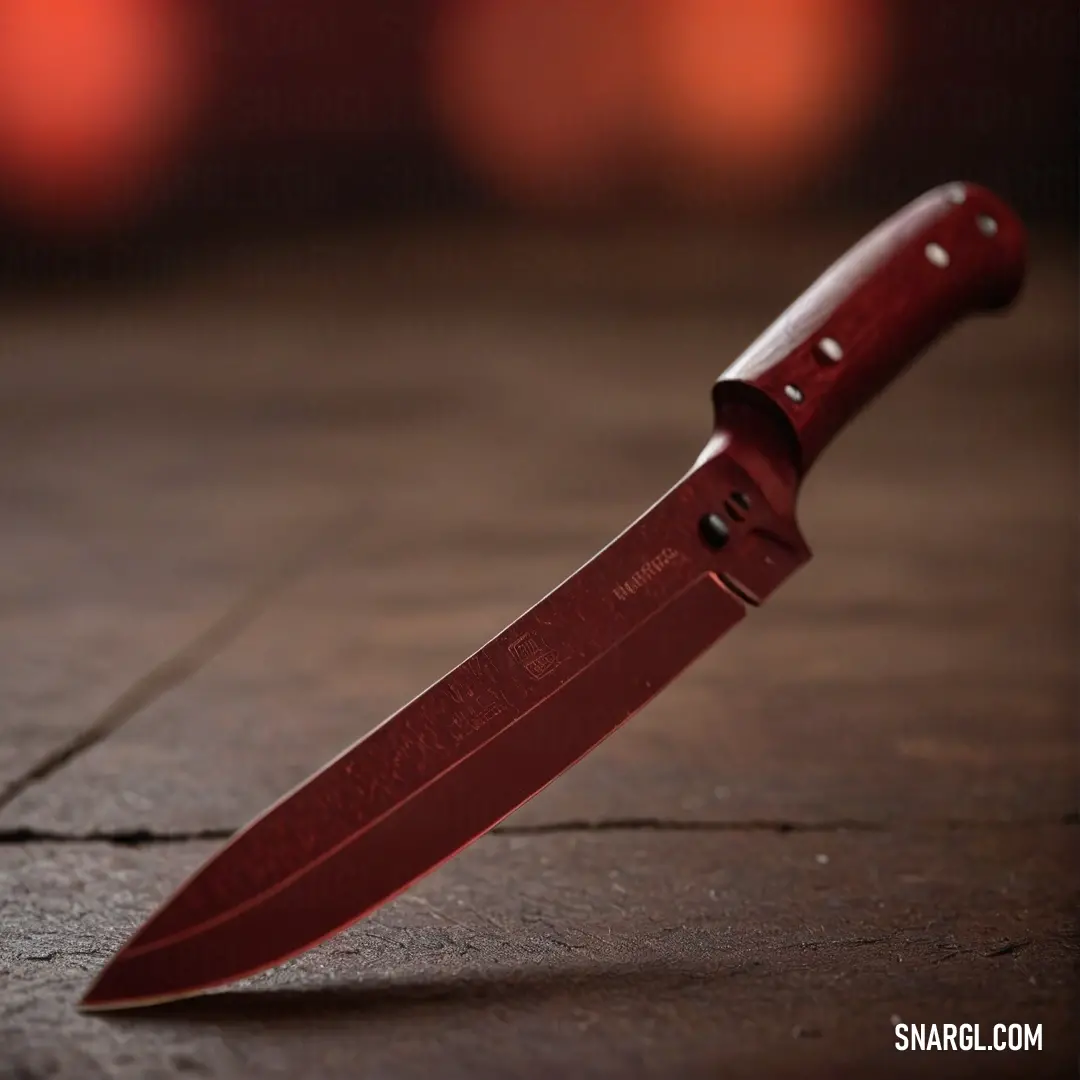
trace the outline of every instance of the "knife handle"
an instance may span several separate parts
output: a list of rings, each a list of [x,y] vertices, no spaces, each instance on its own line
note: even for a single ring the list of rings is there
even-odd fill
[[[894,215],[842,257],[720,376],[712,391],[718,424],[731,403],[753,401],[784,415],[794,436],[800,471],[804,474],[831,439],[940,334],[966,315],[1006,307],[1019,293],[1025,272],[1026,242],[1024,226],[1010,208],[991,192],[972,184],[953,183],[932,190]]]

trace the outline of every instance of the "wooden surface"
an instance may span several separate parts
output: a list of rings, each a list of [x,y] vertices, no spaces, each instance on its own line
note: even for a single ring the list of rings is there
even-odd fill
[[[130,1017],[80,1017],[72,1007],[94,971],[150,911],[228,833],[446,671],[581,563],[683,474],[708,434],[712,378],[861,231],[853,223],[789,236],[619,235],[582,238],[444,231],[250,252],[150,288],[7,302],[0,323],[0,1076],[606,1076],[1063,1075],[1077,1067],[1078,973],[1076,510],[1076,278],[1069,258],[1037,236],[1032,284],[1013,316],[967,324],[934,350],[824,454],[802,496],[801,520],[816,559],[602,748],[474,847],[374,917],[287,966],[219,996]],[[1043,1023],[1041,1054],[905,1054],[894,1051],[893,1017],[913,1022]]]

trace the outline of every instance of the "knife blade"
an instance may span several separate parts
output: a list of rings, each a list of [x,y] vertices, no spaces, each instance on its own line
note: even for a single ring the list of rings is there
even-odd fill
[[[1005,308],[1021,290],[1027,245],[1022,223],[1001,199],[977,185],[955,183],[936,188],[898,212],[838,261],[719,377],[713,389],[714,432],[690,471],[641,517],[581,568],[486,645],[245,827],[165,902],[100,973],[80,1004],[90,1011],[178,999],[261,971],[312,947],[373,911],[487,832],[609,736],[811,557],[794,515],[800,481],[835,435],[944,330],[968,314]]]

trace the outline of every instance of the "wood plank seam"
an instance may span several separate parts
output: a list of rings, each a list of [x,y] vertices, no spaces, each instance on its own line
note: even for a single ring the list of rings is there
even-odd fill
[[[568,821],[521,825],[500,825],[491,830],[491,835],[512,836],[539,836],[607,832],[647,832],[770,833],[774,834],[885,833],[908,831],[1022,830],[1057,826],[1068,827],[1080,824],[1080,813],[1070,812],[1057,816],[1045,816],[1020,819],[907,819],[902,823],[862,820],[824,820],[820,821],[766,820],[727,821],[707,820],[618,819],[591,821]],[[186,831],[164,832],[145,829],[99,830],[77,833],[20,827],[0,831],[0,846],[18,846],[38,844],[101,844],[132,847],[229,840],[237,830],[230,827]]]
[[[31,787],[45,780],[112,735],[153,703],[190,679],[239,638],[283,590],[303,575],[320,558],[328,554],[349,531],[361,512],[358,507],[336,518],[274,563],[214,621],[175,652],[157,664],[125,690],[81,731],[54,749],[0,790],[0,813]]]

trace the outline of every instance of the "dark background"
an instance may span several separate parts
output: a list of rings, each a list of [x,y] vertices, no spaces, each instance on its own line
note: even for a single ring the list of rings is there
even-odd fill
[[[840,68],[817,79],[834,79],[841,112],[862,97],[866,108],[844,137],[775,194],[761,198],[728,182],[742,155],[760,181],[787,170],[784,157],[754,161],[753,152],[716,132],[717,161],[688,195],[667,182],[692,167],[676,152],[650,143],[646,121],[623,118],[625,146],[594,189],[587,171],[565,192],[547,175],[532,186],[519,174],[509,185],[445,117],[437,78],[441,26],[485,17],[485,3],[404,0],[391,6],[367,0],[313,0],[300,9],[271,10],[255,0],[190,0],[185,13],[199,15],[180,52],[187,93],[183,109],[150,108],[117,135],[81,96],[84,115],[52,138],[61,148],[51,155],[34,142],[35,127],[0,130],[0,199],[9,254],[17,249],[16,269],[108,251],[114,260],[152,253],[159,259],[198,242],[289,227],[499,213],[587,222],[666,216],[716,219],[888,209],[930,186],[956,177],[977,179],[1010,198],[1028,220],[1074,229],[1077,206],[1077,8],[1067,0],[1023,4],[1007,0],[879,0],[862,4],[811,2],[822,23],[841,27],[854,11],[873,12],[882,25],[876,76],[867,83]],[[552,79],[552,96],[565,103],[577,100],[572,81],[619,46],[618,28],[642,3],[621,5],[589,0],[578,9],[594,12],[569,67],[562,66],[559,33],[584,33],[559,1],[532,23],[543,27],[536,63],[503,85],[496,76],[481,84],[488,101],[505,99],[499,138],[515,139],[515,94],[532,79]],[[35,70],[54,76],[97,40],[78,24],[55,20],[51,36],[40,17],[23,36],[52,41],[49,65]],[[793,8],[773,2],[759,6],[756,68],[770,63],[769,20],[782,24]],[[176,11],[163,0],[147,5],[176,44]],[[643,118],[651,83],[642,61],[631,77]],[[716,92],[747,99],[741,110],[754,116],[756,90],[737,87]],[[723,40],[724,15],[703,22],[701,34]],[[742,18],[755,4],[713,4]],[[572,106],[552,114],[569,124],[577,112]],[[828,117],[803,120],[808,130]],[[144,143],[157,148],[150,163]]]

